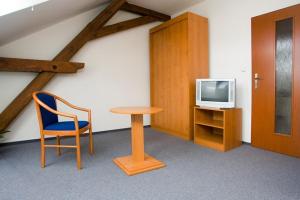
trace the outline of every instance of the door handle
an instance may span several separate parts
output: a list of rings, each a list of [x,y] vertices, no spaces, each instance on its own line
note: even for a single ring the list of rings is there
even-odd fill
[[[258,87],[258,81],[261,80],[262,80],[259,76],[258,72],[257,74],[256,72],[254,75],[254,85],[256,86],[254,86],[256,90]]]

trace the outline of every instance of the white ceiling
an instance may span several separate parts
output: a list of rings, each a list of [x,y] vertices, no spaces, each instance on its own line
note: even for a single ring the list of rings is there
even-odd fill
[[[34,11],[31,10],[31,7],[6,15],[0,17],[0,46],[37,31],[51,25],[63,20],[101,5],[110,2],[107,0],[51,0],[44,3],[42,3],[34,7]],[[167,14],[171,15],[187,7],[205,0],[137,0],[129,0],[128,2]]]
[[[3,3],[1,4],[0,9],[0,16],[1,16],[24,9],[25,8],[35,5],[48,1],[49,0],[22,0],[24,1],[16,0],[10,0]]]

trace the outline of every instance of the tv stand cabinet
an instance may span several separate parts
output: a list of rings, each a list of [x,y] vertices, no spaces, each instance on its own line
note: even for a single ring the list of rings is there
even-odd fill
[[[194,107],[194,143],[197,144],[224,152],[239,146],[241,145],[241,129],[242,113],[240,108],[221,109],[198,107]]]

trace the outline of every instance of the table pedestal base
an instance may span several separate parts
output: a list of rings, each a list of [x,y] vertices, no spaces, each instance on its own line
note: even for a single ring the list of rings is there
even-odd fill
[[[116,158],[113,160],[115,164],[121,168],[126,174],[130,176],[133,175],[160,168],[165,167],[165,164],[162,162],[146,154],[145,153],[145,157],[144,161],[135,161],[133,160],[131,155],[129,156],[120,157]]]

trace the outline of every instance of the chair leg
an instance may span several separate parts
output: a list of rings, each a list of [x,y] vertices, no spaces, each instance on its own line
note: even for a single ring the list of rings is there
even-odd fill
[[[92,127],[90,127],[89,132],[89,152],[91,156],[94,152],[93,138],[92,131]]]
[[[77,148],[76,146],[77,160],[77,168],[80,169],[81,169],[81,159],[80,144],[80,136],[78,133],[76,136],[76,144]]]
[[[41,137],[41,167],[44,168],[45,166],[45,145],[44,147],[45,143],[44,136],[43,134]]]
[[[57,149],[57,155],[60,156],[61,154],[61,148],[59,147],[60,143],[60,136],[57,136],[57,142],[56,142],[58,146]]]

